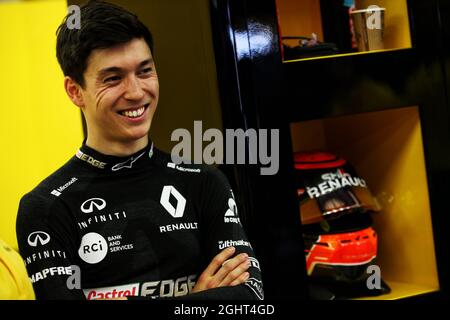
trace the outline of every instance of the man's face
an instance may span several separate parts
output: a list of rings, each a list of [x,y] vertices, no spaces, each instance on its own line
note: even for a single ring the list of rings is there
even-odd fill
[[[80,90],[83,100],[82,108],[87,122],[89,139],[94,139],[98,142],[104,143],[113,142],[127,143],[142,139],[146,139],[159,98],[159,83],[151,52],[144,39],[134,39],[127,43],[118,45],[110,48],[93,50],[88,59],[88,65],[84,74],[85,88]]]

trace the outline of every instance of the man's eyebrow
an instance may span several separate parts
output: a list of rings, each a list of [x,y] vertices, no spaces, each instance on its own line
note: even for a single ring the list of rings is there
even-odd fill
[[[139,68],[140,67],[144,66],[148,64],[152,64],[153,63],[153,59],[152,58],[148,58],[150,59],[147,59],[143,61],[139,64]]]
[[[110,67],[109,67],[99,70],[98,72],[98,76],[100,77],[103,75],[108,74],[106,73],[120,72],[123,70],[122,68],[114,66]],[[145,66],[145,65],[153,63],[153,59],[151,58],[144,60],[143,61],[139,63],[139,67]]]

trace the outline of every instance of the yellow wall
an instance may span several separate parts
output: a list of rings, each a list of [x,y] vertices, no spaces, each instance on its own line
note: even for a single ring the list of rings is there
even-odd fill
[[[63,76],[56,59],[55,47],[56,39],[55,32],[67,10],[66,2],[62,0],[51,0],[47,1],[15,2],[0,3],[0,109],[2,113],[0,120],[0,147],[2,154],[0,161],[0,192],[1,198],[0,207],[0,237],[17,250],[17,243],[15,235],[15,222],[19,201],[22,195],[32,189],[43,179],[67,161],[75,152],[81,143],[83,138],[80,112],[78,108],[72,105],[63,88]]]
[[[319,0],[277,0],[277,5],[279,17],[279,20],[282,36],[303,36],[310,37],[312,33],[316,33],[319,40],[323,41],[323,34],[321,20],[320,4]],[[286,42],[292,45],[294,43]]]
[[[382,271],[387,279],[403,282],[411,282],[427,285],[436,285],[437,274],[435,263],[434,246],[429,201],[427,180],[419,115],[417,108],[404,108],[382,112],[371,113],[352,117],[343,117],[327,123],[328,146],[334,150],[339,150],[340,154],[353,162],[358,169],[360,174],[364,176],[383,207],[382,212],[374,216],[379,238],[380,263],[383,267]],[[355,132],[358,132],[357,138],[353,137]],[[350,128],[345,131],[341,128]]]

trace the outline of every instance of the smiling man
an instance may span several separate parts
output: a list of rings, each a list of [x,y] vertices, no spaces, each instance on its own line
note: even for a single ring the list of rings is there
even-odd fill
[[[71,30],[66,26],[67,16],[57,31],[57,57],[65,76],[64,85],[69,98],[83,112],[87,125],[87,137],[81,147],[69,161],[22,198],[17,219],[17,234],[20,252],[23,256],[38,299],[102,299],[130,297],[208,299],[263,299],[263,294],[259,264],[242,228],[231,188],[222,173],[213,167],[200,165],[178,166],[171,162],[171,157],[155,147],[148,134],[159,99],[159,82],[152,54],[153,44],[151,33],[134,15],[119,7],[104,2],[92,1],[81,8],[81,28]]]
[[[77,82],[68,75],[65,79],[65,88],[72,101],[81,108],[86,119],[88,132],[86,144],[98,151],[103,153],[124,156],[131,154],[146,147],[148,143],[148,132],[157,106],[159,95],[159,86],[157,74],[149,46],[143,38],[134,38],[128,42],[118,44],[109,48],[99,48],[92,51],[87,61],[88,65],[84,75],[85,81],[84,88],[79,86]]]

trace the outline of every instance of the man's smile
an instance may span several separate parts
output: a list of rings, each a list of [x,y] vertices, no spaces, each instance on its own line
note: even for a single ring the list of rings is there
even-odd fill
[[[119,111],[118,113],[122,116],[129,118],[134,119],[140,118],[145,112],[149,106],[149,103],[142,106]]]

